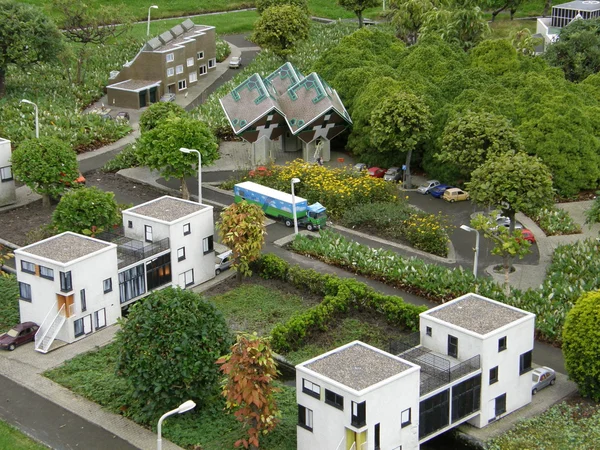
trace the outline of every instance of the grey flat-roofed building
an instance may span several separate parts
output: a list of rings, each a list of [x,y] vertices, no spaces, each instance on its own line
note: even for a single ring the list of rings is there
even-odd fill
[[[61,263],[68,263],[106,248],[115,245],[78,234],[67,232],[36,243],[20,249],[20,251]]]
[[[205,205],[184,200],[168,196],[163,196],[163,197],[136,207],[128,209],[128,212],[167,222],[172,222],[207,208]]]

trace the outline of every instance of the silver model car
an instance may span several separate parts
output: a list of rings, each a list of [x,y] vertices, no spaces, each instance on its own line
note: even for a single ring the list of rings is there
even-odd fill
[[[430,189],[431,189],[441,184],[438,180],[429,180],[424,183],[418,187],[417,192],[421,194],[428,194]]]
[[[549,385],[554,385],[556,380],[556,375],[554,370],[548,367],[543,366],[537,368],[532,371],[532,395],[535,395],[539,390],[544,388]]]
[[[232,68],[240,68],[242,64],[242,60],[241,56],[234,56],[230,58],[229,67]]]
[[[216,255],[215,262],[215,275],[219,275],[223,270],[229,269],[233,261],[232,252],[231,250],[226,251],[226,252]]]
[[[398,167],[390,167],[386,172],[384,175],[384,180],[386,181],[397,182],[401,181],[402,177],[402,172],[400,168]]]

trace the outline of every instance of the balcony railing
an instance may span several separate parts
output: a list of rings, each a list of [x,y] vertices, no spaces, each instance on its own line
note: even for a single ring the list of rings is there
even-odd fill
[[[169,238],[165,238],[159,241],[149,243],[133,239],[125,236],[122,233],[102,232],[96,238],[109,242],[117,244],[118,264],[119,269],[129,266],[137,262],[151,257],[170,248]]]

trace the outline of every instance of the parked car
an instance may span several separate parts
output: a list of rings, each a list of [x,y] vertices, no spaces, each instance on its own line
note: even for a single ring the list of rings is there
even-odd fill
[[[424,195],[430,193],[430,190],[440,185],[441,183],[437,180],[428,180],[417,188],[417,192]]]
[[[468,192],[462,190],[457,188],[449,188],[445,190],[445,191],[442,197],[444,200],[452,203],[458,201],[464,201],[469,200],[469,196]]]
[[[174,102],[176,98],[176,95],[173,93],[166,93],[168,94],[164,94],[160,99],[160,102]]]
[[[536,242],[534,234],[528,229],[524,228],[521,229],[522,237],[523,239],[532,243],[534,243]]]
[[[219,275],[223,271],[229,269],[233,261],[232,253],[231,249],[227,251],[220,254],[216,255],[215,260],[215,275]]]
[[[441,198],[446,190],[452,187],[444,184],[439,184],[434,187],[430,188],[428,192],[432,197],[437,198]]]
[[[120,111],[122,112],[118,112],[115,117],[115,120],[120,120],[129,122],[130,120],[130,116],[128,112]]]
[[[511,222],[510,218],[503,216],[499,213],[496,217],[496,222],[499,228],[501,226],[509,229]],[[519,222],[515,222],[514,230],[520,229],[523,229],[523,225]]]
[[[376,178],[383,178],[386,172],[386,169],[384,169],[377,167],[372,167],[368,169],[368,174],[373,177]]]
[[[358,163],[353,166],[353,170],[360,172],[363,170],[367,170],[368,167],[367,164],[363,163]]]
[[[391,167],[385,172],[384,179],[385,181],[398,182],[402,179],[402,172],[400,168],[398,167]]]
[[[35,334],[39,328],[39,326],[33,322],[25,322],[17,325],[12,328],[6,333],[0,336],[0,348],[7,349],[12,352],[17,346],[33,341],[35,338]]]
[[[556,375],[554,370],[546,366],[542,366],[537,368],[532,371],[532,395],[534,395],[540,390],[550,385],[554,385],[556,380]]]
[[[236,69],[240,68],[242,64],[242,60],[241,56],[232,56],[229,63],[229,68],[236,68]]]

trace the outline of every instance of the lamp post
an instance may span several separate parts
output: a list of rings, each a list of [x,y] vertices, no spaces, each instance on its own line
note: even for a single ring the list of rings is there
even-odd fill
[[[294,234],[298,234],[297,212],[296,210],[295,195],[294,185],[300,182],[300,179],[296,178],[292,178],[291,181],[291,187],[292,203],[292,207],[294,222]]]
[[[480,247],[479,245],[480,239],[480,235],[479,231],[473,228],[466,225],[461,225],[460,228],[465,231],[471,232],[475,232],[476,234],[476,242],[475,253],[473,270],[473,274],[476,278],[477,276],[477,271],[479,252]]]
[[[38,112],[38,108],[37,104],[25,99],[23,99],[19,102],[29,104],[34,106],[35,110],[35,134],[37,139],[39,139],[39,127]]]
[[[147,29],[147,36],[149,36],[150,32],[150,18],[151,10],[154,9],[158,9],[158,6],[154,5],[153,5],[149,7],[148,12]]]
[[[180,151],[187,154],[192,153],[196,153],[198,156],[198,203],[202,203],[201,181],[201,154],[198,150],[185,148],[180,148]]]
[[[189,411],[197,405],[192,400],[188,400],[182,404],[177,408],[166,413],[161,416],[158,422],[157,433],[158,436],[157,441],[157,450],[162,450],[161,426],[164,419],[172,415],[177,414],[181,414]]]

